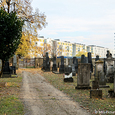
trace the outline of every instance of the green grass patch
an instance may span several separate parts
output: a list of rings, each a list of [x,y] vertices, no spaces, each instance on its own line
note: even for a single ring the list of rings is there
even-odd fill
[[[0,78],[0,82],[6,82],[7,84],[7,86],[5,87],[1,87],[0,90],[0,115],[24,115],[24,107],[21,100],[19,98],[19,93],[22,80],[22,78],[21,73],[20,75],[19,73],[17,78]]]
[[[5,97],[2,97],[0,100],[0,115],[6,115],[4,114],[9,115],[23,115],[24,113],[23,112],[23,108],[22,104],[18,98],[17,96],[9,96]]]
[[[110,86],[110,88],[99,88],[102,89],[103,97],[102,99],[96,99],[90,98],[90,90],[79,90],[74,88],[77,86],[77,76],[75,76],[73,77],[74,81],[73,83],[67,83],[63,82],[63,74],[55,74],[48,72],[44,72],[43,75],[46,79],[49,82],[55,87],[61,91],[62,91],[69,96],[74,100],[80,104],[80,106],[81,106],[85,109],[89,110],[92,114],[95,114],[95,110],[98,111],[113,111],[111,112],[115,111],[115,98],[110,98],[108,95],[108,90],[113,88],[113,83],[108,83],[106,84]],[[90,81],[90,86],[92,85],[92,81],[94,80],[93,76],[92,79]]]

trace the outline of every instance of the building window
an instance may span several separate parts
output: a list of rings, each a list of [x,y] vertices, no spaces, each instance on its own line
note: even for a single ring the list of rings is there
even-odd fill
[[[80,48],[78,48],[78,53],[80,50]]]
[[[85,50],[85,46],[83,46],[83,50]]]

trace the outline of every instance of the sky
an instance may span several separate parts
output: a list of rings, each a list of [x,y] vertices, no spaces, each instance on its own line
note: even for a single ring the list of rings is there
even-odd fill
[[[40,12],[45,14],[46,16],[46,20],[48,23],[48,25],[44,28],[43,29],[38,31],[38,35],[43,36],[46,38],[59,39],[61,40],[59,41],[69,41],[72,43],[79,43],[89,45],[93,45],[100,46],[112,49],[114,49],[115,23],[115,0],[33,0],[31,6],[32,4],[33,9],[34,9],[38,8]]]

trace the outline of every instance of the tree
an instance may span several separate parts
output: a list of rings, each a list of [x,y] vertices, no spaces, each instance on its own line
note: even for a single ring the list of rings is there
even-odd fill
[[[3,69],[5,61],[6,61],[14,55],[16,50],[17,49],[19,44],[20,44],[20,40],[22,36],[22,27],[24,23],[23,21],[16,16],[16,12],[12,12],[8,13],[1,8],[0,11],[0,30],[1,28],[0,35],[0,58],[2,61],[2,67],[0,75],[1,76],[3,72]]]
[[[35,12],[33,12],[33,8],[31,6],[31,0],[11,0],[10,7],[10,12],[11,10],[16,11],[18,17],[24,20],[25,20],[25,25],[23,27],[23,35],[21,40],[21,44],[20,44],[18,49],[17,50],[16,54],[21,55],[19,56],[24,56],[28,55],[28,50],[29,52],[31,48],[34,55],[36,51],[36,46],[34,45],[35,41],[39,40],[37,38],[37,32],[38,28],[40,30],[47,25],[46,18],[45,14],[44,13],[40,13],[38,9],[35,10]],[[7,7],[6,0],[1,0],[0,3],[0,7],[3,7],[6,11],[7,9]],[[25,53],[24,51],[25,49]],[[26,42],[23,42],[24,41]]]
[[[85,55],[87,58],[87,52],[83,51],[81,51],[76,54],[77,57],[81,57],[81,55]]]
[[[58,45],[57,41],[54,40],[53,42],[52,53],[52,58],[54,56],[58,57],[56,56],[61,56],[62,55],[62,51],[63,47],[62,45]]]
[[[51,45],[47,43],[44,43],[43,53],[43,57],[47,56],[46,55],[46,53],[47,51],[50,55],[51,51]]]

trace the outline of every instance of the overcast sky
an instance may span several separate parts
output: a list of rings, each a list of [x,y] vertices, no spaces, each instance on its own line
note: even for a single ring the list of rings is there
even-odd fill
[[[38,34],[45,37],[46,38],[59,39],[62,41],[69,41],[72,43],[80,43],[88,45],[94,45],[106,47],[112,49],[114,49],[114,45],[115,21],[115,0],[33,0],[32,2],[32,6],[34,9],[37,8],[48,17],[47,18],[48,25],[40,31],[38,31]]]

